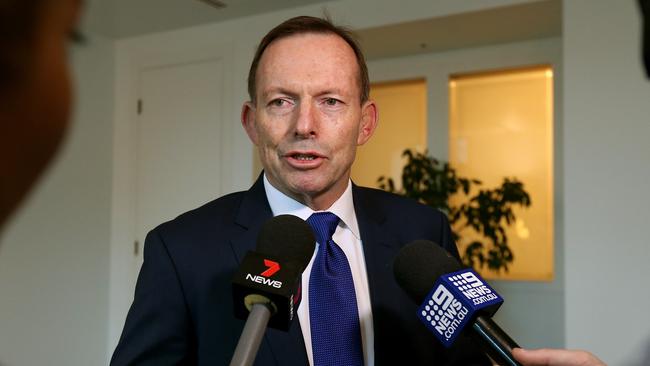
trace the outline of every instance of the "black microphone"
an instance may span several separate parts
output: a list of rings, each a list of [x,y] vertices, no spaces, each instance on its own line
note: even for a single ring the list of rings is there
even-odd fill
[[[417,240],[403,247],[394,262],[394,274],[398,283],[406,292],[412,300],[421,305],[418,309],[417,316],[445,347],[450,347],[461,332],[468,328],[473,328],[470,332],[479,342],[490,357],[498,364],[516,366],[522,366],[512,357],[512,349],[519,347],[491,318],[504,301],[474,270],[461,267],[457,260],[441,247],[431,241]]]
[[[252,365],[267,326],[287,331],[301,300],[301,277],[314,252],[315,246],[315,239],[312,229],[304,220],[292,215],[279,215],[267,221],[262,227],[258,236],[256,250],[247,252],[232,280],[232,289],[235,317],[247,320],[230,364],[231,365]]]

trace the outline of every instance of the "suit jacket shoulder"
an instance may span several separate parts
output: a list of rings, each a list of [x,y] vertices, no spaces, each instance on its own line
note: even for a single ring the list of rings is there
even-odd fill
[[[355,208],[377,222],[381,222],[385,229],[389,230],[399,237],[403,246],[414,240],[423,239],[430,240],[440,245],[460,260],[457,248],[453,240],[448,220],[445,214],[439,210],[423,204],[413,199],[381,190],[364,187],[355,187]]]
[[[234,318],[230,282],[246,251],[254,249],[259,228],[271,215],[262,184],[255,184],[250,190],[226,195],[158,226],[149,232],[145,241],[144,260],[137,282],[134,300],[128,314],[121,338],[111,360],[111,365],[148,365],[191,364],[204,365],[225,364],[229,362],[245,322]],[[269,347],[263,345],[258,356],[260,360],[273,360]]]

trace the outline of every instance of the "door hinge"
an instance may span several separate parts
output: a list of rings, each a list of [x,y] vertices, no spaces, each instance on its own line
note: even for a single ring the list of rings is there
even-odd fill
[[[143,99],[138,99],[137,104],[137,113],[138,115],[142,114],[143,105],[142,100]]]
[[[135,240],[133,246],[133,250],[134,256],[137,256],[139,253],[139,246],[140,248],[139,241],[137,240]]]

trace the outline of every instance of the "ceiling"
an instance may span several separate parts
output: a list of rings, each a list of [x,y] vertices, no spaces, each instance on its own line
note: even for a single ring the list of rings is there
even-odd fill
[[[368,60],[432,52],[541,38],[560,36],[562,32],[562,0],[544,0],[527,2],[511,6],[504,6],[482,11],[465,13],[373,28],[356,30]],[[327,2],[323,0],[220,0],[228,5],[219,9],[207,4],[202,0],[92,0],[85,17],[85,29],[111,38],[122,38],[216,22],[284,9]]]
[[[483,11],[463,13],[456,15],[385,26],[357,31],[367,59],[376,59],[473,47],[493,44],[514,42],[542,38],[560,36],[562,32],[562,5],[560,0],[550,0],[496,8]]]
[[[216,8],[201,0],[90,0],[84,19],[84,27],[90,31],[111,38],[122,38],[188,27],[203,24],[216,22],[273,11],[327,2],[323,0],[219,0],[227,5],[223,8]]]

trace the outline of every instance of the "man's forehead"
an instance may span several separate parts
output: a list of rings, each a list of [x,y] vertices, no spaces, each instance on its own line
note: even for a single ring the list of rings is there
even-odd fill
[[[290,53],[292,58],[296,54],[305,54],[306,49],[310,49],[315,57],[320,54],[324,54],[330,56],[334,53],[340,53],[340,55],[355,58],[354,49],[342,38],[336,34],[328,32],[307,32],[281,37],[271,42],[267,47],[261,56],[260,63],[263,63],[271,57],[285,56]]]
[[[262,56],[257,72],[258,88],[263,88],[259,92],[266,94],[272,89],[287,87],[291,84],[317,80],[326,84],[321,87],[334,91],[341,88],[340,82],[358,79],[359,67],[353,50],[345,40],[333,33],[301,33],[276,40],[269,45]]]
[[[289,83],[277,83],[266,85],[259,92],[262,99],[268,99],[278,94],[293,96],[304,93],[316,96],[319,95],[331,95],[348,96],[357,92],[356,88],[343,88],[336,84],[320,83],[291,82]],[[354,79],[349,81],[354,82]]]

